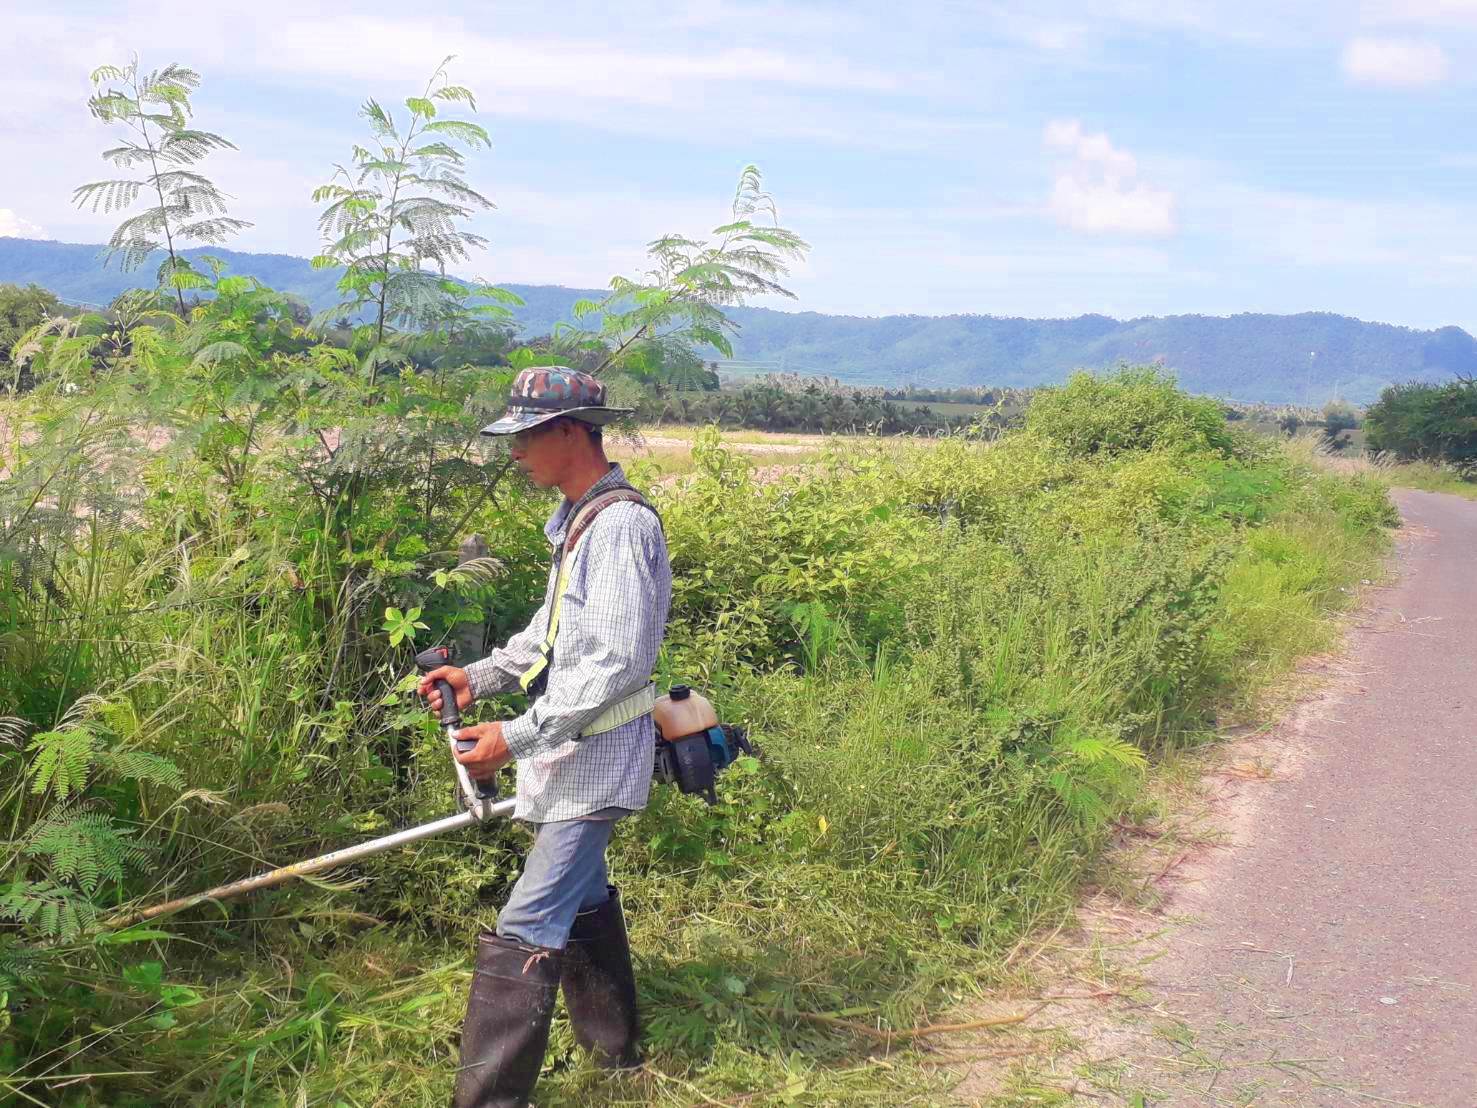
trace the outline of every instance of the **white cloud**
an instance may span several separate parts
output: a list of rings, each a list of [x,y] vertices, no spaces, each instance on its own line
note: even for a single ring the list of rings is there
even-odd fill
[[[6,208],[0,208],[0,237],[41,238],[46,238],[44,230],[36,224],[17,215],[13,210]]]
[[[1046,147],[1065,153],[1071,159],[1056,176],[1049,203],[1051,214],[1065,227],[1091,233],[1118,233],[1160,236],[1171,234],[1175,230],[1174,197],[1170,191],[1153,187],[1139,179],[1137,163],[1132,154],[1113,146],[1105,133],[1086,134],[1079,120],[1059,120],[1048,123],[1043,138]]]
[[[1391,87],[1417,87],[1437,83],[1445,79],[1449,70],[1448,58],[1441,46],[1433,42],[1391,38],[1359,37],[1347,42],[1342,55],[1342,67],[1345,75],[1356,82]]]
[[[782,87],[836,90],[888,91],[900,87],[898,75],[820,53],[796,54],[768,47],[733,46],[706,52],[587,39],[491,35],[468,29],[458,19],[429,23],[419,20],[359,16],[346,19],[291,18],[273,31],[270,49],[249,55],[254,63],[329,80],[339,77],[422,79],[450,42],[457,44],[455,75],[483,93],[490,111],[504,110],[509,102],[517,105],[516,114],[536,114],[534,101],[557,96],[608,105],[613,102],[658,106],[690,103],[704,89],[719,85],[769,84]]]

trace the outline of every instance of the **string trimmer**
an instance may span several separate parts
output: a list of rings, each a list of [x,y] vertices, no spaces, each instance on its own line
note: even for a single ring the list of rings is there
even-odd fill
[[[220,901],[327,870],[432,837],[512,816],[516,802],[512,799],[499,799],[495,780],[475,781],[453,756],[459,800],[464,810],[432,821],[114,918],[112,926],[127,926],[212,901]],[[653,767],[654,780],[675,785],[684,793],[703,795],[709,803],[715,802],[714,777],[743,753],[754,754],[742,728],[718,724],[705,700],[679,684],[657,702],[658,738]],[[475,742],[457,737],[462,721],[454,690],[442,679],[435,684],[442,697],[439,722],[451,752],[466,753],[475,747]],[[451,662],[451,648],[436,647],[417,654],[416,666],[423,675]],[[660,725],[664,702],[680,705],[680,711],[666,713],[669,719],[681,720],[684,733],[666,737]]]

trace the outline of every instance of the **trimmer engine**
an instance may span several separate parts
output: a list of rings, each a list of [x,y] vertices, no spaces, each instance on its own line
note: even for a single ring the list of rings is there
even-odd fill
[[[719,723],[708,701],[684,685],[675,685],[666,697],[659,698],[653,711],[657,732],[653,775],[658,782],[676,785],[682,793],[704,796],[708,803],[716,803],[715,781],[717,773],[731,765],[741,754],[755,754],[743,728]]]

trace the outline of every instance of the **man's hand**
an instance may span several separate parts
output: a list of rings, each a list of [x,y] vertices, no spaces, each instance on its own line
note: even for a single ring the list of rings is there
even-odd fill
[[[451,666],[444,666],[433,670],[421,677],[418,687],[419,695],[426,700],[431,713],[439,713],[442,706],[442,695],[435,687],[435,681],[444,680],[454,689],[458,708],[465,710],[471,707],[475,699],[470,687],[469,679],[464,669]]]
[[[456,730],[457,741],[476,741],[476,747],[466,753],[454,752],[455,759],[466,767],[470,776],[476,781],[485,781],[491,778],[499,768],[514,760],[502,736],[502,725],[499,721],[466,726]]]

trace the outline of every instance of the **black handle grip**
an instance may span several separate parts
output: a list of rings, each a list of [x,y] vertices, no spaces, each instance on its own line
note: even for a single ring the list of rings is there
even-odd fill
[[[444,727],[460,727],[462,722],[457,702],[456,694],[448,682],[443,679],[438,679],[434,684],[434,688],[442,696],[442,703],[439,715],[439,722]]]
[[[494,800],[499,796],[495,777],[484,781],[471,778],[479,799]],[[475,740],[464,740],[459,738],[453,741],[457,752],[465,754],[475,749],[477,744]]]
[[[443,728],[460,728],[462,722],[455,692],[447,681],[439,678],[432,686],[443,698],[438,721]],[[427,649],[417,654],[415,660],[420,673],[426,674],[451,663],[452,651],[450,647],[442,646]],[[471,779],[479,799],[491,800],[499,797],[495,779],[480,781]],[[454,739],[454,748],[459,753],[467,753],[476,748],[475,740]]]
[[[462,722],[456,696],[449,683],[442,679],[434,683],[435,690],[441,694],[442,702],[438,722],[444,727],[459,727]],[[430,648],[417,654],[415,659],[417,667],[423,675],[441,667],[450,664],[452,653],[451,648],[443,646]]]

